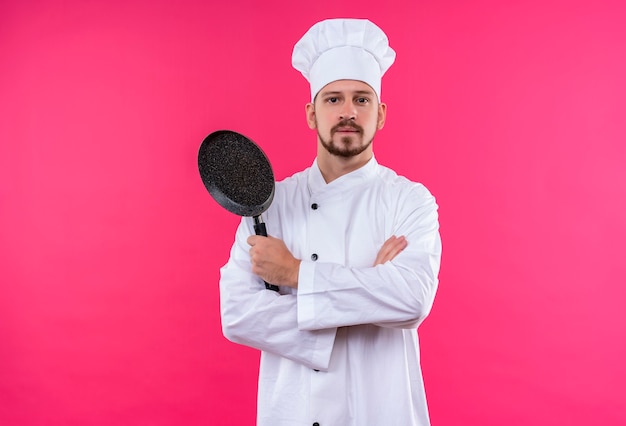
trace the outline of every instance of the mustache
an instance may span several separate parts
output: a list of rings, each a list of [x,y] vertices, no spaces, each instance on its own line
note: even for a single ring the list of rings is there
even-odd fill
[[[331,135],[332,135],[338,131],[338,129],[343,128],[351,128],[359,132],[359,133],[363,133],[363,128],[351,120],[343,120],[331,128]]]

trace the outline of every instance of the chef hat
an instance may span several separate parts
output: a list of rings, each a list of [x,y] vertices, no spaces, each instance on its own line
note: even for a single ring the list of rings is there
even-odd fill
[[[394,61],[396,55],[394,50],[389,47],[388,38],[378,26],[366,19],[329,19],[317,23],[310,28],[294,47],[292,58],[292,66],[302,73],[309,82],[311,87],[311,100],[327,84],[337,80],[346,79],[363,81],[373,88],[380,101],[381,85],[381,78]]]

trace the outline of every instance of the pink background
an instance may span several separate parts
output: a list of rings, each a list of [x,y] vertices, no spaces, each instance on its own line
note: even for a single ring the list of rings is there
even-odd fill
[[[621,1],[438,1],[360,2],[225,1],[212,5],[206,1],[4,1],[0,5],[0,425],[248,425],[254,422],[258,352],[227,342],[221,335],[218,292],[219,267],[226,261],[238,219],[217,205],[202,186],[197,169],[197,149],[206,134],[225,127],[248,134],[267,151],[279,180],[312,163],[316,136],[305,126],[306,81],[289,65],[292,46],[313,22],[335,16],[368,17],[385,29],[399,56],[383,83],[383,98],[388,104],[388,123],[374,143],[378,161],[425,185],[438,197],[444,246],[440,290],[431,316],[421,328],[424,372],[433,425],[625,425],[626,339],[626,8]]]

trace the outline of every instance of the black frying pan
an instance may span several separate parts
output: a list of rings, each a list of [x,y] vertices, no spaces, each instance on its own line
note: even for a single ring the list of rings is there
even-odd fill
[[[203,141],[199,149],[198,158],[198,165],[201,178],[206,188],[217,203],[232,213],[242,216],[253,217],[256,235],[267,236],[265,224],[260,215],[268,209],[274,197],[275,182],[271,165],[267,157],[260,147],[251,140],[236,132],[228,130],[219,130],[208,135]],[[279,291],[277,286],[265,283],[268,289]]]

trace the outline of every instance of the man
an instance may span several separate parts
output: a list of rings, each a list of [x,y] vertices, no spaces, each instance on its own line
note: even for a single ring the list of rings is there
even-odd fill
[[[244,218],[239,226],[229,262],[221,269],[221,304],[223,331],[228,340],[262,350],[258,392],[258,426],[425,426],[429,421],[419,360],[417,326],[429,314],[437,288],[441,249],[436,201],[423,185],[411,182],[376,162],[371,141],[385,123],[386,105],[380,102],[381,77],[396,58],[383,31],[368,20],[334,19],[315,24],[294,47],[293,64],[310,82],[312,101],[305,106],[308,125],[317,132],[317,157],[311,167],[277,184],[274,200],[265,216],[269,237],[255,236],[250,218]],[[266,289],[263,281],[280,286],[279,293]]]

